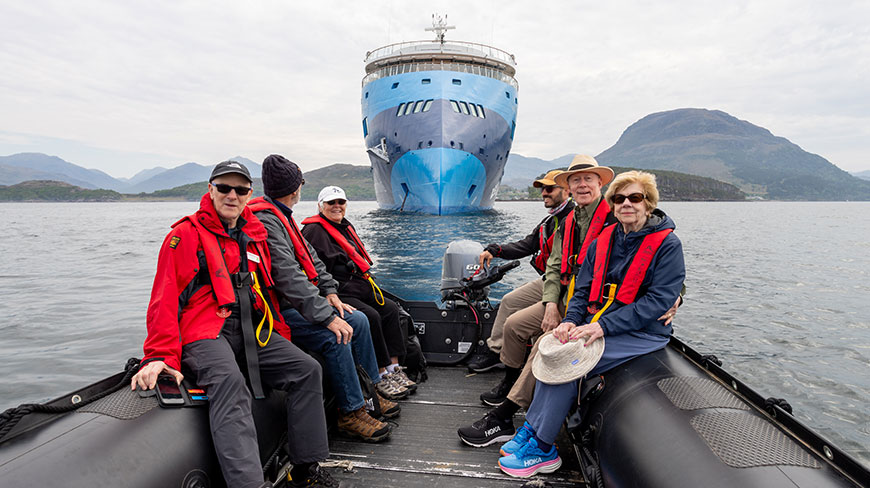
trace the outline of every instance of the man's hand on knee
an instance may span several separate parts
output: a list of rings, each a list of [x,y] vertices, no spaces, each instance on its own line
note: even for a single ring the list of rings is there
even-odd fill
[[[561,314],[559,312],[557,304],[549,301],[546,305],[544,316],[541,325],[541,327],[544,332],[548,332],[556,328],[562,320]]]
[[[342,344],[346,344],[351,341],[353,334],[353,327],[340,317],[336,316],[327,327],[331,331],[336,335],[336,342]]]

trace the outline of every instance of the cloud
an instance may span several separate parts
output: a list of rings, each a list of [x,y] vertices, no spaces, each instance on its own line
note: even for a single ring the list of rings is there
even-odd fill
[[[390,42],[428,38],[424,30],[434,12],[447,13],[449,23],[457,26],[447,37],[495,45],[516,55],[520,85],[518,127],[513,152],[549,159],[577,151],[597,153],[612,145],[627,126],[651,112],[683,107],[716,108],[765,127],[847,169],[869,169],[868,152],[870,53],[870,6],[865,2],[774,1],[770,2],[498,2],[419,1],[323,2],[120,2],[78,1],[5,2],[0,8],[0,107],[0,131],[33,137],[33,152],[47,139],[76,142],[81,163],[122,177],[148,167],[192,160],[207,164],[239,153],[256,160],[274,152],[285,153],[308,170],[336,162],[367,164],[360,126],[360,88],[365,52]],[[0,140],[0,152],[22,147]],[[123,164],[105,154],[126,154]]]

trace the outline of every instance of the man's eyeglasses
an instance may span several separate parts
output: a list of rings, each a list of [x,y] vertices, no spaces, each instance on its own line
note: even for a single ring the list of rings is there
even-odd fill
[[[544,193],[550,193],[554,191],[559,187],[555,185],[547,185],[541,187],[541,192]]]
[[[646,198],[644,194],[640,193],[633,193],[629,195],[617,194],[611,195],[611,202],[618,205],[623,203],[627,199],[632,203],[638,203],[642,202]]]
[[[347,201],[343,199],[335,199],[335,200],[323,202],[326,204],[331,205],[344,205],[348,202]]]
[[[238,196],[243,196],[247,195],[252,191],[252,187],[242,186],[235,186],[224,184],[217,183],[212,185],[221,193],[224,194],[229,194],[233,189]]]

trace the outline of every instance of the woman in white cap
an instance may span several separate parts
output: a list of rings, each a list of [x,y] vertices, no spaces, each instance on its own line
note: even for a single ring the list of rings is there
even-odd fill
[[[654,175],[645,172],[632,171],[616,176],[604,197],[612,206],[618,223],[606,227],[588,249],[576,280],[576,288],[565,317],[552,334],[541,339],[532,367],[537,381],[532,403],[528,410],[525,423],[510,442],[502,446],[499,466],[507,475],[527,477],[539,472],[549,473],[559,468],[561,461],[553,444],[563,421],[576,401],[580,379],[585,376],[601,374],[635,357],[665,348],[673,331],[670,321],[671,308],[679,297],[685,276],[685,268],[681,242],[674,233],[674,222],[657,208],[658,194]]]
[[[382,380],[375,385],[381,394],[391,400],[404,398],[418,387],[401,369],[398,358],[406,353],[405,341],[400,329],[398,304],[384,296],[369,273],[372,261],[354,227],[345,217],[348,203],[344,190],[336,186],[326,186],[318,195],[318,215],[304,219],[302,234],[315,250],[329,272],[339,283],[338,295],[342,301],[355,307],[364,313],[369,321],[377,360]]]

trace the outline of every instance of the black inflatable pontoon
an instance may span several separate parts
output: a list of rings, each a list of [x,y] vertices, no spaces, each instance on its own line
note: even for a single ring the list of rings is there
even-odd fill
[[[612,488],[656,487],[870,487],[870,471],[790,415],[782,403],[767,400],[723,370],[713,356],[702,356],[674,337],[666,349],[632,360],[603,375],[603,383],[588,381],[584,400],[565,424],[588,485]],[[224,486],[210,440],[207,411],[204,407],[162,408],[154,396],[144,397],[129,390],[130,363],[127,371],[54,400],[28,414],[28,409],[9,409],[0,419],[0,484],[5,487],[171,487],[200,488]],[[424,354],[432,364],[459,365],[486,351],[485,339],[489,334],[496,311],[486,299],[485,286],[498,280],[514,263],[466,277],[444,293],[442,303],[396,300],[411,314]],[[267,400],[254,403],[261,458],[268,478],[282,480],[281,471],[286,467],[282,398],[272,393]],[[448,425],[442,430],[400,441],[362,447],[366,453],[379,449],[394,449],[408,466],[393,466],[383,472],[403,475],[402,486],[435,486],[432,476],[443,476],[439,470],[411,478],[413,454],[425,451],[437,458],[432,441],[453,452],[461,448],[453,432],[457,425]],[[442,486],[518,486],[518,482],[498,473],[494,453],[491,466],[477,464],[478,473],[467,473]],[[479,415],[468,406],[441,402],[454,413],[469,416]],[[436,401],[410,403],[424,417],[426,408],[437,408]],[[366,459],[363,451],[339,455],[353,459]],[[461,382],[450,386],[462,390]]]

